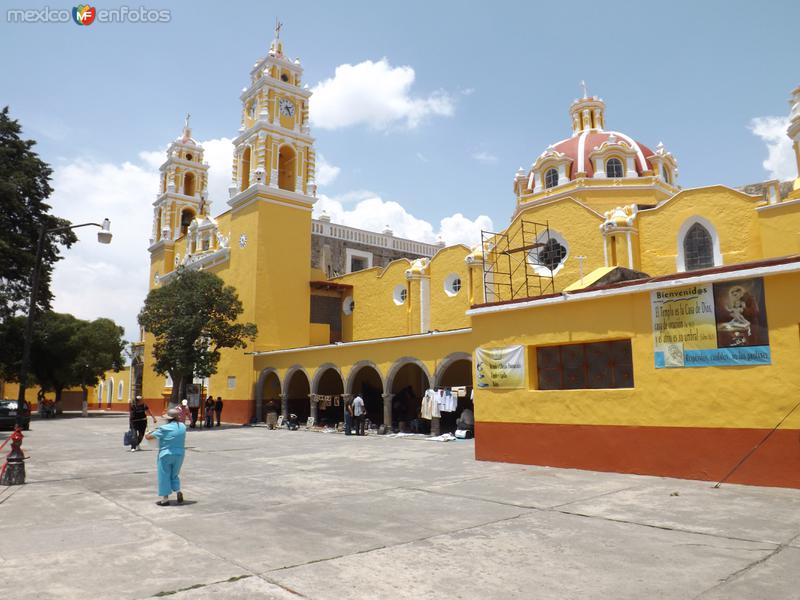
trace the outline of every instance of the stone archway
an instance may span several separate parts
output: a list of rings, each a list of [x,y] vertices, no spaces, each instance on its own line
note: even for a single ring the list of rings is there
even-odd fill
[[[395,362],[387,375],[386,382],[386,394],[384,394],[384,423],[391,424],[396,421],[399,427],[417,417],[425,390],[431,387],[432,379],[428,370],[423,362],[413,357],[403,357]]]
[[[277,370],[273,368],[266,368],[261,371],[256,387],[256,409],[255,413],[257,422],[263,422],[267,411],[265,408],[270,408],[275,404],[280,408],[282,393],[282,388],[280,379]]]
[[[290,412],[296,414],[301,421],[306,420],[310,415],[309,399],[310,393],[310,378],[304,369],[301,366],[297,365],[292,367],[288,370],[283,382],[282,413],[286,418]]]
[[[389,403],[392,396],[385,394],[384,380],[377,366],[370,361],[360,361],[353,366],[347,379],[346,392],[351,396],[360,395],[364,401],[367,415],[371,422],[381,425],[386,423],[385,417],[384,400]]]
[[[344,393],[344,381],[339,368],[331,363],[327,363],[320,366],[317,370],[311,385],[311,402],[310,407],[311,415],[317,423],[335,426],[343,419],[343,408],[341,402],[337,407],[334,403],[329,406],[321,406],[320,396],[338,396],[340,400]]]
[[[436,369],[435,386],[441,388],[464,387],[466,391],[465,395],[458,398],[455,412],[443,412],[439,422],[440,432],[454,432],[456,428],[456,422],[464,409],[474,410],[471,394],[473,385],[472,364],[472,356],[467,353],[453,353],[445,358]]]

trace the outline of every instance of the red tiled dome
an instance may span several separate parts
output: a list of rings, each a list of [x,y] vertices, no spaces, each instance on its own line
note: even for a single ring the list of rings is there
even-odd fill
[[[655,153],[644,145],[637,142],[625,134],[615,131],[584,130],[569,138],[558,143],[547,149],[564,154],[572,159],[569,178],[573,180],[578,172],[585,172],[587,177],[592,177],[594,173],[593,163],[588,156],[605,142],[613,135],[616,139],[629,145],[636,153],[635,165],[637,173],[641,176],[644,171],[652,170],[652,166],[647,159]]]

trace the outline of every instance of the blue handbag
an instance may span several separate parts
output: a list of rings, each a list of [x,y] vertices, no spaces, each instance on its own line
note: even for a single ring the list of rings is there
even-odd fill
[[[136,438],[135,437],[135,433],[133,430],[129,430],[124,433],[123,442],[124,446],[132,446],[133,442]]]

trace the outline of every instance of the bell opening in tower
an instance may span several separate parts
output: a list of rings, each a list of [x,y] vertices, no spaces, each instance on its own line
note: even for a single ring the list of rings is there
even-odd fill
[[[279,157],[278,188],[289,191],[295,191],[296,154],[293,148],[288,145],[283,145],[279,151]]]

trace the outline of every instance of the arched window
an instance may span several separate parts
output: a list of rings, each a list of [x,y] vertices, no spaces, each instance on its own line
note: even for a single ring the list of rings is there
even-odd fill
[[[109,406],[111,405],[113,400],[114,386],[114,380],[112,379],[108,382],[107,393],[107,403]]]
[[[124,382],[120,381],[118,384],[118,392],[117,397],[118,401],[123,399],[124,391]]]
[[[190,196],[194,196],[195,192],[195,175],[189,171],[184,177],[184,195]]]
[[[700,223],[694,223],[688,230],[683,239],[683,246],[684,264],[687,271],[707,268],[715,266],[714,253],[714,244],[712,236],[708,230]]]
[[[241,174],[241,183],[242,181],[241,190],[243,191],[249,188],[250,186],[249,178],[250,174],[251,154],[251,150],[249,146],[245,148],[245,149],[242,155]]]
[[[621,160],[617,158],[612,158],[607,161],[606,166],[606,174],[608,178],[623,178],[623,166]]]
[[[295,191],[296,165],[296,154],[293,148],[288,145],[283,145],[279,151],[279,160],[278,187],[284,190]]]
[[[546,171],[544,179],[544,185],[546,189],[552,188],[558,185],[559,176],[558,172],[555,168],[551,168]]]
[[[670,183],[671,185],[671,180],[670,173],[666,166],[664,164],[662,167],[662,178],[666,183]]]

